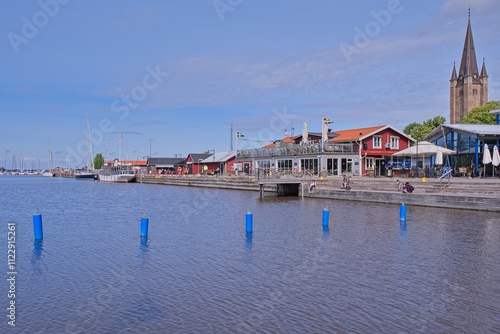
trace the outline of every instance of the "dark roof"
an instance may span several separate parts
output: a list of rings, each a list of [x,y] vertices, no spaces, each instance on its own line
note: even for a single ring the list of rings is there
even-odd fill
[[[456,80],[457,78],[457,76],[455,64],[454,62],[452,73],[451,79],[449,80]]]
[[[200,153],[191,153],[187,156],[191,156],[193,161],[196,162],[199,160],[203,160],[207,158],[212,156],[212,154]]]
[[[148,166],[165,165],[184,165],[186,160],[185,158],[148,158],[148,163],[147,161]]]
[[[483,57],[483,63],[481,72],[480,76],[483,77],[487,77],[486,67],[485,66],[485,61]]]
[[[475,75],[479,76],[479,73],[476,56],[474,44],[472,32],[470,21],[470,17],[469,17],[464,46],[460,67],[458,75],[463,77],[468,76]]]

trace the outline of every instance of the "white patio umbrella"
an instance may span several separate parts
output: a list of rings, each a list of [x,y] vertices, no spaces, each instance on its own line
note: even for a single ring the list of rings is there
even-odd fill
[[[434,155],[441,151],[443,155],[452,155],[457,153],[453,150],[438,146],[426,141],[422,141],[417,144],[406,149],[400,151],[393,154],[393,156],[407,156]]]
[[[484,171],[483,175],[485,176],[486,169],[486,165],[492,163],[492,160],[490,151],[487,144],[484,145],[483,157],[482,162],[484,166]]]
[[[443,165],[443,153],[440,151],[439,150],[436,154],[435,165]]]
[[[493,148],[493,153],[492,162],[493,166],[497,167],[498,166],[500,165],[500,156],[499,151],[497,146],[495,145]]]
[[[302,134],[302,143],[306,144],[308,141],[308,124],[305,122],[304,122]]]

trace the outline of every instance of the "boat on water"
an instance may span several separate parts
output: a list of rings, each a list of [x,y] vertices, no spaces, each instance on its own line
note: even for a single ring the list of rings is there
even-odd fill
[[[74,175],[75,178],[79,180],[95,180],[96,178],[96,174],[94,171],[94,162],[92,156],[92,146],[90,138],[90,128],[89,115],[87,110],[86,125],[87,134],[86,132],[87,141],[88,157],[88,158],[90,162],[90,171],[88,167],[88,165],[85,170],[78,170]]]
[[[46,171],[48,172],[44,172],[43,171],[42,176],[47,177],[54,177],[54,173],[50,172]]]
[[[131,164],[122,164],[116,160],[111,165],[106,163],[100,171],[99,169],[98,176],[100,181],[105,182],[114,182],[125,183],[133,181],[135,177],[135,173],[133,169]]]
[[[74,175],[75,178],[79,180],[94,180],[96,177],[95,173],[87,171],[79,171],[81,172],[76,172]]]

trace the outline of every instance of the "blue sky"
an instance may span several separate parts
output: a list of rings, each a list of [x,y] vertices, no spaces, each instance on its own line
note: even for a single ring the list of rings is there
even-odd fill
[[[0,166],[11,166],[14,153],[17,160],[40,161],[41,167],[46,169],[50,146],[57,165],[73,167],[85,165],[86,158],[86,114],[88,110],[92,132],[93,153],[106,153],[106,140],[110,159],[118,156],[122,133],[121,158],[142,158],[149,155],[165,157],[209,150],[226,151],[230,149],[230,127],[245,134],[245,140],[238,140],[238,148],[261,146],[288,133],[300,134],[304,122],[308,122],[310,131],[320,131],[322,116],[332,118],[332,130],[387,124],[403,129],[407,124],[449,114],[449,81],[454,61],[459,63],[464,40],[469,5],[477,59],[485,58],[490,81],[489,100],[499,100],[500,50],[500,2],[493,0],[453,0],[431,1],[392,0],[377,1],[291,0],[239,0],[101,1],[42,0],[38,1],[9,1],[0,14],[1,55],[0,96]]]

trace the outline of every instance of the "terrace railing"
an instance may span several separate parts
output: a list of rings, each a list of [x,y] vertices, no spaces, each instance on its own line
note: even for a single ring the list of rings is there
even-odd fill
[[[287,144],[269,148],[262,148],[246,150],[239,150],[237,153],[237,158],[258,158],[280,156],[290,156],[305,155],[327,153],[325,154],[344,153],[354,153],[355,151],[354,144],[341,144],[325,143],[322,148],[320,144],[307,145],[287,143]]]

